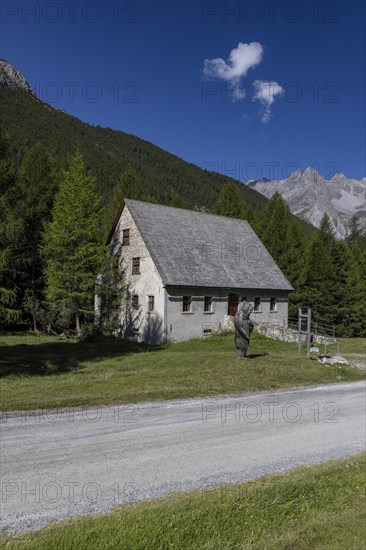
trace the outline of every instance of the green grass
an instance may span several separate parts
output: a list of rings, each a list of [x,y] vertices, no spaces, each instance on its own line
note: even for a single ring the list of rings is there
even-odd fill
[[[183,494],[176,494],[164,499],[126,505],[111,513],[100,516],[78,518],[57,523],[38,531],[19,535],[2,535],[0,541],[6,549],[49,550],[87,549],[110,550],[118,549],[129,550],[244,550],[363,550],[366,546],[366,523],[365,500],[366,455],[359,456],[295,470],[282,474],[263,477],[255,481],[236,485],[227,485],[214,490],[205,488],[199,491]]]
[[[347,366],[323,366],[313,359],[309,361],[303,356],[297,358],[297,345],[270,340],[258,334],[254,334],[251,340],[248,360],[237,361],[232,333],[199,340],[195,340],[173,345],[163,345],[155,348],[140,344],[122,341],[112,337],[104,337],[96,342],[82,344],[44,336],[20,336],[12,335],[0,337],[0,372],[2,379],[0,388],[3,411],[69,407],[183,398],[261,390],[272,390],[294,386],[366,379],[366,373]]]
[[[340,338],[339,350],[340,354],[351,354],[349,353],[366,354],[366,338]],[[334,346],[329,346],[330,353],[336,353]]]

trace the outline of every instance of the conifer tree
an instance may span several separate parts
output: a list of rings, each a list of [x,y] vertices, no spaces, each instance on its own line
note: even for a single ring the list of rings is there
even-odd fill
[[[297,315],[297,310],[301,300],[299,293],[299,280],[303,262],[304,241],[304,237],[300,228],[293,218],[288,206],[280,193],[276,192],[267,204],[264,211],[257,228],[258,233],[263,243],[271,254],[296,291],[289,295],[289,313],[291,317]]]
[[[349,249],[349,257],[350,255],[346,293],[346,303],[345,322],[347,335],[354,336],[366,336],[366,238],[361,229],[359,220],[354,217],[350,225],[350,233],[346,239]]]
[[[72,319],[78,336],[81,336],[81,322],[93,317],[93,305],[96,280],[107,249],[101,241],[101,211],[100,200],[95,190],[95,178],[86,172],[82,156],[79,152],[71,159],[68,169],[64,172],[55,201],[51,221],[48,225],[44,234],[43,252],[46,260],[46,295],[50,304],[59,306],[63,315]]]
[[[345,256],[346,252],[342,246],[337,243],[331,224],[329,216],[325,213],[320,224],[319,231],[309,239],[306,249],[304,265],[301,280],[301,297],[304,305],[311,307],[314,313],[314,321],[324,324],[333,325],[340,322],[344,305],[344,288],[346,277],[346,261]]]
[[[137,200],[145,200],[145,196],[144,191],[137,174],[131,166],[128,166],[119,178],[104,212],[104,236],[107,238],[122,202],[124,198],[129,198]]]
[[[40,247],[45,223],[49,221],[57,185],[56,168],[53,160],[42,145],[38,143],[28,151],[23,160],[19,170],[17,187],[19,199],[15,209],[17,217],[23,220],[21,240],[22,254],[25,265],[24,276],[20,284],[22,289],[24,303],[23,307],[32,319],[33,330],[37,330],[42,311],[41,303],[44,291],[43,262],[40,252]]]
[[[332,325],[334,320],[334,315],[332,299],[332,288],[334,280],[334,274],[333,263],[322,239],[317,234],[311,236],[306,245],[303,269],[300,280],[300,303],[306,307],[311,307],[314,314],[314,321],[324,324]]]
[[[229,182],[225,183],[221,190],[217,201],[214,210],[215,213],[220,215],[235,218],[245,219],[246,213],[239,187],[235,182]]]
[[[348,233],[346,239],[347,242],[351,247],[356,246],[361,242],[362,238],[361,223],[359,219],[356,215],[353,215],[350,220],[347,227]]]
[[[365,283],[366,279],[366,258],[355,248],[349,248],[349,268],[347,274],[347,283],[344,290],[345,294],[345,305],[343,321],[344,331],[344,336],[362,337],[366,337],[366,287]]]
[[[19,241],[22,229],[22,220],[17,218],[14,213],[14,205],[17,199],[16,186],[16,170],[10,158],[10,142],[0,131],[0,243],[0,323],[4,325],[14,324],[21,320],[21,311],[19,305],[19,289],[17,285],[17,278],[22,269]]]
[[[95,303],[96,309],[95,316],[95,320],[101,331],[105,330],[112,333],[120,328],[121,320],[121,309],[123,302],[126,298],[126,287],[124,273],[119,264],[119,259],[121,256],[121,245],[117,239],[112,239],[104,259],[97,277],[95,293],[96,297]]]

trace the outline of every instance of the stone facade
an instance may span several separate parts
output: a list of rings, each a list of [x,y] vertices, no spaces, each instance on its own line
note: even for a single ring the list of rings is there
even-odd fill
[[[264,335],[269,338],[286,342],[298,342],[298,331],[294,329],[288,328],[287,326],[283,326],[266,323],[255,323],[254,327],[254,331]],[[312,335],[312,342],[316,344],[327,345],[335,344],[337,341],[337,339],[331,337],[319,335]],[[306,341],[306,335],[302,334],[302,341]]]

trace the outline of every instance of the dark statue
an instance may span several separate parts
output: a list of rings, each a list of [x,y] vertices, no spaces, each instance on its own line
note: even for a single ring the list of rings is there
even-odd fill
[[[246,357],[247,350],[249,345],[250,335],[253,330],[254,326],[253,322],[249,318],[253,308],[252,304],[248,304],[245,300],[239,303],[237,312],[234,318],[235,334],[235,343],[237,350],[237,358],[241,359]]]

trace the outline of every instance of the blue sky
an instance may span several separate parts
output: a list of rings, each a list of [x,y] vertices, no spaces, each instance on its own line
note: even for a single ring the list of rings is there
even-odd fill
[[[136,135],[204,168],[213,169],[245,181],[260,177],[285,178],[297,168],[315,167],[326,178],[339,171],[358,180],[366,175],[365,156],[365,2],[268,1],[247,2],[229,1],[87,1],[3,1],[1,8],[1,57],[11,61],[26,77],[41,99],[90,123],[121,130]]]

